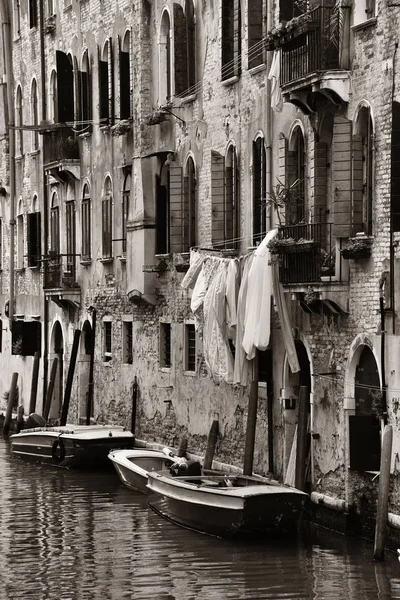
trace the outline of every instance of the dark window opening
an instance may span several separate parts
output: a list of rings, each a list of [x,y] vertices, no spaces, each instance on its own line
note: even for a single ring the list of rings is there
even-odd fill
[[[258,379],[259,382],[265,382],[268,384],[272,384],[272,350],[268,349],[264,351],[257,350],[257,357]]]
[[[36,267],[40,265],[41,249],[41,216],[40,212],[34,212],[27,215],[28,219],[27,220],[28,249],[28,267]]]
[[[131,72],[129,46],[129,36],[127,35],[124,41],[124,45],[125,49],[120,49],[120,119],[127,119],[132,116],[131,105]]]
[[[85,186],[83,194],[82,205],[82,260],[90,260],[91,256],[91,204],[89,190],[87,186]]]
[[[123,324],[123,363],[128,364],[133,364],[133,325],[131,321],[124,321]]]
[[[56,51],[57,83],[57,105],[58,121],[62,123],[73,122],[74,120],[74,95],[73,72],[73,67],[69,56],[60,51]]]
[[[82,59],[82,69],[79,73],[79,112],[77,126],[78,131],[85,132],[89,132],[91,129],[92,112],[91,99],[91,77],[88,53],[86,51]]]
[[[235,148],[231,146],[228,151],[226,160],[225,177],[225,193],[224,230],[225,248],[236,248],[238,241],[238,175],[237,160]]]
[[[222,0],[222,29],[221,33],[222,55],[222,71],[221,76],[223,81],[240,74],[241,66],[241,23],[240,0]]]
[[[12,355],[30,356],[34,356],[35,352],[41,352],[41,323],[33,321],[27,322],[18,320],[16,321],[12,321],[11,327],[12,333]]]
[[[108,259],[113,256],[112,245],[112,206],[111,183],[107,178],[105,186],[105,195],[102,201],[102,258]]]
[[[66,248],[67,252],[66,263],[66,272],[64,275],[68,276],[74,279],[75,275],[76,234],[75,215],[75,201],[70,201],[66,203]]]
[[[288,153],[288,165],[287,169],[288,185],[290,188],[290,198],[286,207],[286,224],[293,225],[305,222],[306,211],[305,200],[305,178],[306,174],[305,163],[306,158],[304,140],[303,134],[299,126],[295,128],[292,140],[292,149]]]
[[[248,52],[248,68],[251,69],[264,64],[265,60],[265,51],[262,44],[263,34],[263,10],[264,0],[253,0],[249,2],[248,11],[248,43],[249,47]]]
[[[266,202],[266,153],[263,137],[258,137],[253,143],[253,179],[252,183],[253,193],[253,245],[257,245],[265,236],[267,227]]]
[[[112,321],[103,321],[104,343],[104,362],[109,362],[112,358]]]
[[[160,323],[160,367],[165,368],[170,368],[172,364],[171,359],[171,323]]]
[[[186,335],[186,339],[185,344],[186,348],[186,352],[185,371],[196,371],[196,333],[194,324],[187,324],[185,327]]]
[[[170,218],[169,209],[170,179],[169,167],[166,165],[162,168],[161,177],[156,176],[156,254],[166,254],[170,252],[169,226]]]
[[[31,29],[37,27],[37,4],[36,0],[29,0],[29,25]]]
[[[130,191],[131,179],[130,175],[128,175],[125,180],[123,193],[122,200],[122,255],[126,257],[127,245],[127,224],[129,212]]]
[[[300,2],[297,0],[280,0],[279,7],[279,21],[288,21],[306,12],[309,8],[308,2]]]
[[[99,60],[99,111],[100,125],[110,125],[113,121],[113,79],[112,60],[111,41],[109,40],[105,45],[102,56]]]
[[[188,252],[192,246],[196,246],[198,241],[197,220],[197,202],[195,166],[192,158],[190,157],[187,162],[186,169],[186,173],[184,179],[184,248],[184,252]]]

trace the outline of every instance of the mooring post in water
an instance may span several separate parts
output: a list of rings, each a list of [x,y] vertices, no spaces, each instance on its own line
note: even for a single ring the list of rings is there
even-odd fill
[[[298,411],[297,439],[296,452],[295,483],[295,487],[300,490],[304,491],[306,483],[306,469],[307,447],[308,409],[308,388],[305,386],[301,386],[299,394]]]
[[[92,412],[93,401],[94,383],[94,365],[95,351],[96,329],[96,311],[93,307],[92,314],[92,328],[91,347],[90,356],[89,373],[88,390],[86,408],[86,425],[90,425],[91,416]]]
[[[14,402],[15,397],[17,388],[18,374],[17,372],[13,372],[12,376],[7,405],[6,413],[3,425],[3,435],[8,437],[9,432],[12,415],[12,409]]]
[[[208,437],[206,450],[205,453],[203,467],[205,469],[211,469],[218,437],[219,429],[219,421],[216,419],[214,419],[211,426]]]
[[[17,409],[16,429],[17,433],[24,429],[24,409],[23,405],[19,405]]]
[[[382,560],[384,556],[384,552],[388,515],[388,501],[390,477],[390,471],[392,448],[392,443],[393,435],[392,426],[386,425],[384,429],[382,443],[381,458],[379,480],[378,498],[376,522],[374,550],[374,560]]]
[[[131,433],[135,436],[136,422],[137,400],[138,385],[136,376],[135,374],[134,379],[132,386],[132,403],[131,424]]]
[[[52,399],[54,388],[55,382],[58,363],[58,357],[54,357],[51,369],[50,378],[47,390],[46,400],[43,409],[42,415],[47,423],[49,417]]]
[[[252,475],[253,467],[254,450],[257,414],[258,394],[258,381],[252,380],[250,386],[250,391],[248,407],[248,411],[246,433],[243,473],[245,475]]]
[[[177,454],[178,457],[185,457],[187,450],[188,442],[187,437],[183,436],[180,441],[180,442]]]
[[[33,414],[36,410],[36,402],[37,394],[38,380],[39,368],[40,358],[40,354],[37,350],[34,355],[32,372],[31,391],[30,397],[29,412],[28,414]]]
[[[76,329],[74,333],[74,337],[69,365],[65,390],[64,398],[61,415],[60,424],[62,426],[66,425],[72,388],[74,374],[77,355],[78,354],[79,342],[81,331],[80,329]]]

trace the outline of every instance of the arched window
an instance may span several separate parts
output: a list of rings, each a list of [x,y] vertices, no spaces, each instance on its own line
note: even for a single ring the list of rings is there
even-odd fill
[[[238,241],[238,170],[236,150],[235,146],[231,144],[228,149],[225,162],[225,185],[224,228],[225,248],[236,248]]]
[[[91,261],[91,202],[89,186],[86,183],[83,189],[82,204],[82,213],[81,217],[82,231],[82,242],[81,257],[83,261]]]
[[[186,167],[184,177],[184,238],[183,251],[186,252],[190,250],[190,247],[198,245],[198,234],[197,195],[196,174],[194,162],[191,156],[189,157],[186,163]]]
[[[221,78],[223,81],[239,75],[241,70],[241,13],[240,0],[222,0],[221,35],[221,47],[222,51]]]
[[[79,73],[79,100],[78,129],[83,132],[91,130],[92,111],[91,101],[91,76],[89,56],[86,49],[82,57],[81,69]]]
[[[306,222],[306,205],[305,201],[306,193],[306,164],[305,145],[303,133],[301,127],[297,125],[293,130],[289,144],[289,148],[287,160],[287,184],[290,189],[290,195],[286,207],[286,224],[293,225]]]
[[[253,245],[257,245],[265,235],[267,226],[266,223],[266,153],[264,139],[262,136],[258,136],[253,142],[252,147],[252,195],[253,217]]]
[[[175,96],[185,96],[194,93],[193,87],[195,83],[195,21],[193,0],[186,0],[184,9],[178,3],[174,3],[174,70]]]
[[[100,96],[99,101],[99,116],[101,125],[108,125],[112,123],[114,116],[113,112],[114,108],[113,101],[113,78],[112,55],[112,42],[110,37],[105,43],[99,57],[99,92]]]
[[[18,85],[16,92],[15,103],[15,114],[16,136],[16,156],[23,156],[23,131],[22,127],[23,123],[23,112],[22,93],[21,86]]]
[[[362,106],[359,111],[356,120],[356,134],[353,138],[353,165],[357,164],[362,165],[361,169],[353,169],[353,218],[355,229],[355,233],[359,232],[363,232],[368,235],[372,235],[373,207],[373,188],[374,166],[374,135],[371,111],[370,106]]]
[[[36,79],[33,79],[32,83],[31,92],[31,123],[33,127],[38,128],[38,107],[37,84]],[[31,148],[32,152],[38,151],[39,145],[39,137],[38,130],[34,129],[32,132],[31,143]]]
[[[55,123],[58,121],[57,94],[57,74],[55,70],[53,70],[50,77],[49,94],[49,106],[48,104],[49,112],[49,118],[51,122]]]
[[[122,224],[122,255],[125,256],[127,248],[126,245],[126,227],[128,219],[129,211],[130,196],[131,186],[131,175],[127,174],[125,178],[122,199],[122,220],[121,218]]]
[[[170,252],[170,168],[168,158],[163,165],[159,177],[157,174],[156,183],[156,254],[166,254]],[[178,198],[177,204],[180,203]],[[181,185],[181,178],[179,181]]]
[[[133,88],[131,59],[132,54],[131,49],[131,35],[130,31],[126,31],[122,44],[119,49],[119,67],[120,109],[120,119],[129,119],[132,115],[132,88]]]
[[[107,177],[104,186],[104,194],[102,200],[102,255],[103,259],[111,259],[113,255],[112,248],[112,221],[113,223],[112,214],[112,185],[110,177]]]
[[[24,269],[24,225],[23,206],[22,199],[20,199],[18,204],[17,217],[17,269]]]
[[[73,64],[72,56],[68,55],[61,51],[57,50],[56,53],[57,80],[57,115],[58,121],[62,123],[73,122],[75,117],[74,104],[74,87]]]
[[[70,184],[67,189],[67,200],[65,204],[66,228],[66,271],[73,280],[75,275],[76,249],[76,217],[75,215],[76,211],[75,192],[74,187]]]
[[[28,267],[32,268],[40,266],[41,244],[41,217],[37,195],[35,195],[32,202],[32,212],[28,213],[27,218],[27,231],[28,253]]]
[[[51,199],[50,220],[50,250],[51,254],[55,257],[59,257],[60,253],[60,218],[59,201],[58,194],[54,192]]]
[[[168,11],[164,10],[161,21],[159,43],[159,73],[160,103],[162,104],[168,101],[172,95],[171,87],[172,83],[171,78],[171,30],[170,17]]]
[[[248,4],[248,68],[251,69],[261,65],[265,62],[265,50],[262,42],[266,32],[266,4],[265,0],[252,0]]]

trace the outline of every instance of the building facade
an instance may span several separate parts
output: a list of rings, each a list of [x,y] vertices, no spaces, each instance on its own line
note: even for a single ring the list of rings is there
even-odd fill
[[[49,417],[59,417],[75,332],[81,331],[69,419],[77,422],[86,416],[93,340],[95,349],[92,418],[129,425],[134,377],[138,383],[137,436],[172,445],[187,435],[191,451],[204,452],[212,420],[220,421],[216,458],[240,466],[243,462],[250,380],[257,380],[258,404],[254,470],[290,480],[300,405],[308,414],[307,448],[304,469],[307,489],[359,514],[374,514],[383,423],[393,425],[392,473],[397,474],[400,439],[396,425],[400,393],[397,303],[399,298],[398,257],[399,230],[397,178],[399,118],[397,8],[377,2],[313,2],[153,0],[107,2],[66,0],[42,3],[19,0],[3,6],[3,22],[10,22],[9,59],[2,64],[13,103],[11,114],[3,91],[1,186],[1,360],[3,392],[7,391],[12,372],[19,372],[19,399],[28,410],[34,352],[41,352],[37,412],[44,407],[55,359],[57,370]],[[278,276],[287,313],[285,323],[277,306],[277,286],[271,311],[271,334],[268,346],[260,344],[246,382],[211,372],[204,312],[192,313],[194,289],[182,286],[194,249],[209,261],[225,261],[242,273],[245,261],[272,228],[278,229],[266,259]],[[238,351],[237,337],[225,335],[224,350],[228,364]],[[395,515],[399,483],[394,476],[389,509]],[[294,344],[298,366],[295,370],[288,356],[288,344]],[[270,311],[271,295],[265,294],[259,317]]]

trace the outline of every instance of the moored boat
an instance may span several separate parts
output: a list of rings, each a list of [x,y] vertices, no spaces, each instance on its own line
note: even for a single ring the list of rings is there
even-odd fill
[[[108,457],[112,462],[121,481],[126,487],[142,493],[147,494],[148,471],[154,471],[167,470],[175,463],[172,453],[168,456],[164,451],[135,448],[126,450],[114,450],[109,453]]]
[[[220,537],[252,536],[257,537],[276,532],[289,532],[297,529],[308,495],[298,490],[268,479],[254,476],[232,475],[189,476],[177,477],[161,472],[148,472],[149,504],[155,511],[170,520],[184,527]]]
[[[134,444],[134,435],[122,427],[111,425],[64,425],[66,426],[40,427],[23,430],[19,433],[10,436],[12,453],[17,456],[53,464],[64,467],[75,467],[82,466],[94,468],[101,467],[109,464],[107,456],[110,450],[132,448]]]

